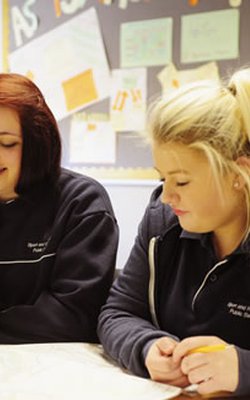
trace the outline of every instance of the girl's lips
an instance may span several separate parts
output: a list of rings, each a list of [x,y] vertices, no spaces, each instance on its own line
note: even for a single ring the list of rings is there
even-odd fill
[[[173,212],[178,216],[182,216],[188,213],[189,212],[178,209],[173,209]]]

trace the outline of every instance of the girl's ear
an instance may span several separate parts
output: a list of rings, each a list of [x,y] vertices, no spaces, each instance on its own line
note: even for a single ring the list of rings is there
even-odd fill
[[[239,156],[236,161],[237,165],[245,170],[245,172],[249,174],[250,176],[250,158],[246,156]],[[239,189],[240,189],[244,188],[245,184],[245,182],[244,178],[240,173],[235,179],[234,184],[234,188]]]
[[[250,157],[245,156],[241,156],[237,158],[236,163],[240,166],[245,168],[250,171]]]

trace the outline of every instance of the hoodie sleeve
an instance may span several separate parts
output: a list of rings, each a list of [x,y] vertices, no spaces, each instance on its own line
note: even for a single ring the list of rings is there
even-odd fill
[[[234,393],[235,396],[238,396],[249,395],[250,391],[250,382],[249,378],[250,374],[250,351],[237,347],[236,348],[238,354],[239,362],[239,381],[238,386],[235,392]]]
[[[149,228],[153,210],[150,204],[139,227],[138,234],[128,260],[123,270],[112,286],[109,298],[106,304],[102,309],[99,319],[98,335],[103,346],[106,352],[122,366],[128,369],[137,375],[147,377],[148,373],[144,363],[145,351],[147,344],[153,340],[166,335],[166,332],[161,330],[154,325],[150,314],[148,298],[149,274],[148,251],[149,240],[153,233],[151,228]],[[162,217],[157,208],[158,220]],[[162,219],[159,225],[162,229]]]

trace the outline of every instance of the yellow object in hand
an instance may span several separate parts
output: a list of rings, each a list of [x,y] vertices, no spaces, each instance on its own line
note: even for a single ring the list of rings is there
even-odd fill
[[[221,351],[227,349],[227,348],[232,346],[233,345],[223,344],[217,344],[215,345],[210,345],[198,347],[195,348],[190,350],[188,353],[188,354],[199,353],[205,353]]]

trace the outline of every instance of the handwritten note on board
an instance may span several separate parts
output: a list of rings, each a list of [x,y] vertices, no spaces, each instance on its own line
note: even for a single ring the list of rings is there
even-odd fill
[[[113,127],[116,131],[140,131],[145,128],[146,110],[146,81],[147,79],[146,68],[130,68],[126,69],[116,69],[112,71],[111,90],[110,113],[111,122]]]
[[[123,67],[149,66],[164,65],[172,60],[172,25],[173,23],[172,18],[161,18],[157,19],[123,23],[121,26],[121,42],[120,46],[121,52],[121,66]]]
[[[181,63],[188,63],[204,61],[210,61],[228,59],[233,59],[239,56],[239,9],[229,9],[182,16],[181,23]]]

